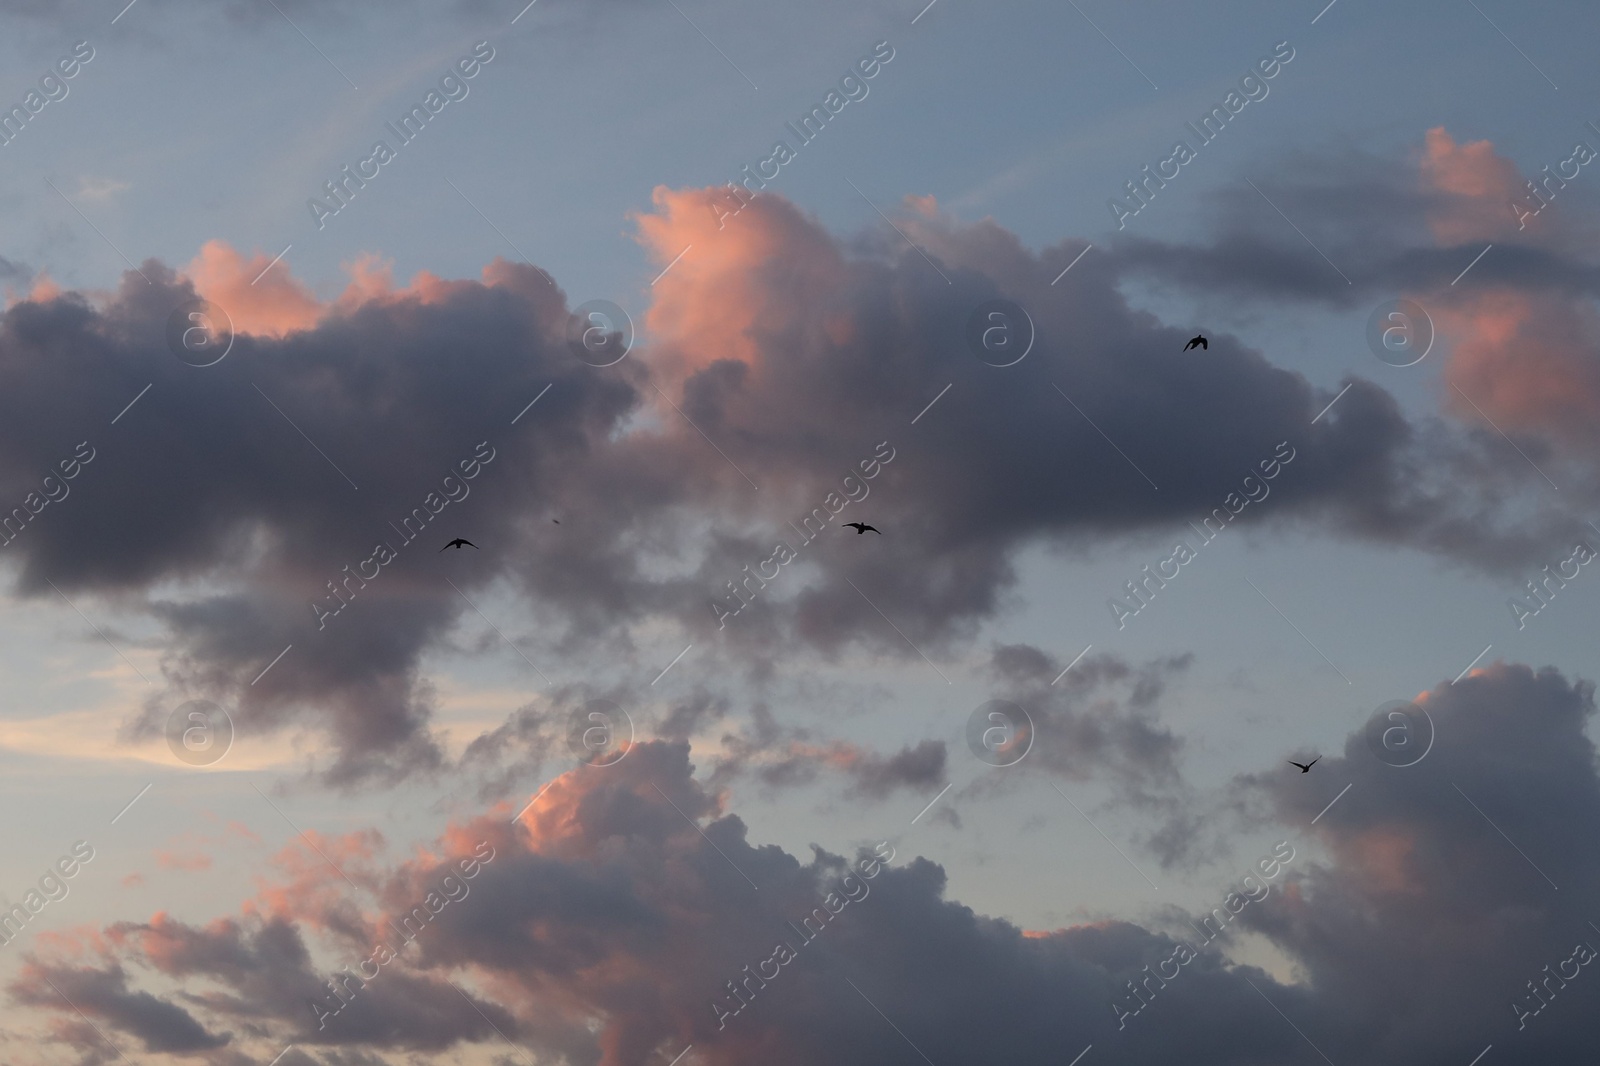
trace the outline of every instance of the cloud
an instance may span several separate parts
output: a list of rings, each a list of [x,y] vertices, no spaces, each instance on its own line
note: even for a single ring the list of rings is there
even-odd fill
[[[1040,766],[1071,780],[1085,780],[1103,773],[1118,788],[1122,799],[1144,804],[1169,805],[1181,790],[1180,758],[1184,741],[1159,722],[1158,702],[1169,684],[1193,663],[1193,655],[1166,657],[1136,666],[1109,652],[1084,657],[1064,677],[1060,671],[1067,665],[1030,645],[998,645],[992,652],[988,673],[1002,684],[998,694],[1022,707],[1032,719],[1035,733],[1055,739],[1028,753],[1029,766]]]
[[[710,756],[709,788],[722,789],[750,780],[769,790],[803,787],[832,776],[843,780],[843,797],[882,800],[898,789],[919,793],[946,783],[947,750],[943,741],[923,740],[885,755],[860,744],[822,738],[815,728],[780,724],[763,702],[751,707],[747,723],[730,723],[731,698],[702,689],[668,705],[649,731],[660,738],[696,742]],[[511,714],[503,725],[474,739],[463,752],[458,765],[474,783],[478,802],[503,799],[553,761],[559,766],[569,766],[573,755],[569,746],[572,723],[583,716],[592,692],[583,686],[563,686],[548,700],[532,701]],[[720,737],[710,733],[713,724],[724,724]],[[633,723],[637,732],[648,728],[643,718]],[[608,694],[624,700],[627,692],[619,688]]]
[[[131,188],[130,184],[115,179],[85,176],[79,178],[78,197],[99,200],[107,199],[117,193]]]
[[[308,861],[297,878],[330,891],[295,894],[292,909],[253,909],[197,927],[163,916],[109,926],[94,960],[29,958],[30,971],[82,990],[106,1025],[167,1047],[208,1046],[247,1025],[260,1043],[420,1053],[498,1039],[484,1019],[533,1053],[619,1065],[692,1045],[710,1066],[743,1061],[873,1063],[908,1054],[905,1039],[954,1061],[983,1056],[1025,1062],[1094,1044],[1133,1064],[1165,1062],[1201,1046],[1218,1066],[1238,1066],[1308,1054],[1305,1041],[1337,1061],[1467,1061],[1491,1041],[1515,1061],[1579,1061],[1590,1040],[1579,991],[1561,991],[1536,1015],[1520,1018],[1512,1002],[1533,1003],[1525,983],[1595,935],[1583,902],[1600,881],[1600,860],[1580,843],[1600,825],[1600,779],[1585,728],[1594,711],[1592,684],[1498,662],[1419,696],[1437,731],[1429,755],[1407,768],[1381,762],[1360,729],[1309,778],[1274,770],[1240,776],[1234,785],[1263,801],[1251,834],[1278,834],[1294,854],[1284,874],[1232,921],[1282,955],[1297,975],[1289,984],[1237,959],[1237,933],[1201,945],[1190,912],[1168,908],[1144,923],[1109,919],[1049,932],[1023,930],[947,899],[944,871],[891,837],[887,868],[863,881],[856,863],[876,848],[869,834],[854,858],[815,848],[808,863],[751,840],[719,794],[696,783],[685,743],[645,742],[607,769],[578,768],[555,779],[511,826],[509,804],[453,828],[435,845],[387,869],[369,844],[346,842],[378,907],[357,906],[327,865]],[[463,855],[493,851],[456,899],[321,1030],[307,1000],[329,996],[324,976],[369,953]],[[216,991],[182,994],[183,1007],[131,991],[134,972]],[[751,981],[737,1015],[728,982],[742,982],[786,940],[799,958]],[[1185,940],[1200,956],[1164,984],[1142,981]],[[27,977],[10,986],[17,1000],[69,1013]],[[1134,1004],[1128,982],[1139,981],[1150,1003],[1120,1029],[1112,1002]],[[822,908],[810,938],[790,925]],[[1311,821],[1347,783],[1349,793],[1313,826]]]
[[[1600,877],[1600,860],[1575,842],[1600,816],[1594,747],[1584,730],[1594,711],[1592,682],[1567,680],[1555,669],[1496,663],[1452,685],[1442,683],[1417,699],[1435,723],[1434,749],[1417,765],[1396,769],[1375,758],[1363,733],[1348,738],[1343,755],[1318,764],[1326,783],[1351,781],[1350,792],[1316,827],[1330,861],[1310,868],[1287,907],[1262,908],[1256,928],[1280,944],[1293,944],[1308,987],[1326,991],[1346,1016],[1370,1019],[1369,1056],[1381,1061],[1435,1053],[1445,1044],[1465,1046],[1479,1033],[1511,1043],[1518,1061],[1577,1061],[1581,1055],[1580,1014],[1560,998],[1520,1030],[1511,1003],[1528,999],[1527,980],[1543,980],[1542,966],[1567,958],[1577,940],[1600,944],[1583,901]],[[1245,778],[1268,793],[1284,819],[1308,822],[1327,799],[1280,775]],[[1467,1034],[1441,1036],[1448,1019],[1474,1019]]]
[[[1264,225],[1255,191],[1231,189],[1217,194],[1214,232],[1193,243],[1177,244],[1132,237],[1116,238],[1107,259],[1131,274],[1192,291],[1221,293],[1250,302],[1287,300],[1342,309],[1372,306],[1399,293],[1424,306],[1438,331],[1435,349],[1446,364],[1442,411],[1482,433],[1485,444],[1499,439],[1484,417],[1515,436],[1522,450],[1569,466],[1557,482],[1592,499],[1600,483],[1592,458],[1600,396],[1595,299],[1600,296],[1600,265],[1592,255],[1600,220],[1582,189],[1569,190],[1557,175],[1538,188],[1549,202],[1540,210],[1517,166],[1486,140],[1459,142],[1443,127],[1428,130],[1413,160],[1356,155],[1301,155],[1285,166],[1273,186],[1274,201],[1306,224],[1314,249]],[[1342,284],[1317,250],[1339,265],[1351,284]],[[1467,465],[1483,468],[1487,455],[1471,461],[1459,447],[1450,447]]]
[[[1484,566],[1512,570],[1570,532],[1547,507],[1510,508],[1528,473],[1500,443],[1405,418],[1389,394],[1356,378],[1333,414],[1310,424],[1331,397],[1224,334],[1201,361],[1182,354],[1183,332],[1131,308],[1117,289],[1129,265],[1115,256],[1085,258],[1065,293],[1048,284],[1079,250],[1074,241],[1036,256],[992,221],[964,225],[915,200],[901,226],[940,264],[937,270],[885,228],[843,241],[781,198],[761,195],[719,229],[717,189],[658,190],[639,237],[662,263],[694,246],[657,284],[645,314],[652,344],[599,371],[566,348],[572,317],[563,295],[537,268],[495,261],[474,281],[420,274],[403,288],[376,256],[354,260],[345,292],[322,301],[278,263],[210,242],[182,276],[153,261],[112,295],[48,294],[12,305],[0,320],[0,496],[18,508],[85,438],[97,457],[37,519],[4,510],[27,527],[6,548],[21,595],[98,594],[163,626],[163,687],[124,732],[148,742],[181,699],[202,695],[228,707],[245,737],[308,729],[331,740],[335,754],[315,772],[345,788],[442,770],[448,761],[433,728],[434,694],[418,668],[423,652],[472,633],[503,652],[506,636],[482,626],[476,605],[490,594],[541,607],[541,624],[514,647],[559,654],[629,655],[639,626],[669,621],[761,674],[786,647],[832,657],[857,646],[885,656],[943,655],[1006,606],[1018,553],[1036,546],[1086,553],[1119,537],[1149,537],[1211,513],[1281,445],[1297,456],[1273,484],[1269,522],[1313,521],[1338,535],[1411,545]],[[198,291],[227,309],[238,331],[226,360],[201,370],[174,358],[164,343],[170,315]],[[963,339],[969,315],[997,296],[1029,307],[1037,339],[1015,367],[986,366]],[[834,527],[857,515],[886,532],[863,540]],[[460,534],[487,550],[440,556],[433,546]],[[757,579],[780,543],[797,556],[772,579]],[[731,622],[712,603],[730,603],[735,578],[749,603]],[[148,395],[112,428],[107,423],[148,385]],[[257,684],[252,681],[290,644],[294,650]],[[405,522],[429,534],[408,547]]]
[[[739,1062],[760,1047],[777,1063],[880,1061],[897,1053],[898,1038],[850,987],[847,976],[932,1046],[978,1049],[986,1033],[933,1017],[950,996],[978,1011],[1000,1010],[1008,1025],[1032,1015],[1017,1047],[1104,1030],[1112,978],[1172,943],[1132,926],[1076,929],[1039,940],[943,899],[944,872],[925,860],[893,862],[871,880],[840,881],[846,858],[817,849],[806,865],[773,848],[748,845],[742,825],[692,780],[684,744],[648,743],[605,771],[584,768],[561,776],[511,828],[499,813],[457,828],[433,856],[402,864],[381,879],[382,914],[350,927],[331,919],[345,904],[329,899],[298,899],[294,916],[252,914],[194,927],[164,916],[107,929],[104,968],[135,964],[185,988],[200,981],[221,991],[183,998],[204,1015],[307,1048],[355,1045],[372,1052],[442,1050],[462,1042],[499,1041],[474,1007],[507,1036],[539,1053],[618,1063],[636,1061],[657,1048],[694,1042],[709,1063]],[[465,893],[376,976],[357,986],[348,1008],[319,1029],[308,999],[328,999],[306,934],[326,929],[340,961],[382,939],[395,940],[390,925],[429,890],[466,841],[482,838],[494,850]],[[723,983],[771,952],[774,939],[800,939],[785,923],[839,906],[833,892],[859,893],[870,891],[831,923],[746,1011],[721,1030],[711,1001],[730,995]],[[1242,985],[1216,968],[1197,977],[1197,987]],[[892,977],[908,965],[919,974],[920,989]],[[88,974],[99,969],[62,965],[50,972]],[[444,982],[475,990],[470,1005]],[[132,1031],[130,1019],[106,1017],[113,1029]],[[812,1024],[819,1007],[834,1021],[824,1028]],[[707,820],[704,836],[683,819]]]
[[[1459,245],[1471,241],[1501,239],[1513,236],[1515,216],[1509,205],[1527,194],[1514,163],[1495,153],[1492,142],[1482,140],[1459,145],[1442,126],[1427,130],[1420,172],[1425,187],[1443,195],[1436,200],[1428,219],[1433,235],[1440,245]]]
[[[1600,360],[1594,355],[1600,342],[1600,321],[1591,302],[1554,294],[1529,293],[1510,288],[1494,288],[1461,305],[1442,305],[1436,319],[1441,332],[1455,339],[1447,369],[1448,405],[1461,419],[1481,422],[1485,415],[1506,432],[1549,436],[1579,450],[1596,441],[1596,415],[1600,413]]]
[[[264,253],[256,252],[248,260],[222,241],[207,241],[185,271],[198,294],[224,308],[237,331],[278,338],[287,333],[311,328],[326,310],[305,286],[295,281],[286,270],[268,271],[273,261]]]
[[[59,588],[139,599],[169,630],[168,681],[195,694],[231,695],[246,730],[275,731],[302,719],[311,704],[346,756],[328,770],[331,780],[346,781],[440,764],[437,745],[426,728],[431,696],[414,669],[419,649],[443,637],[464,605],[438,574],[419,583],[418,565],[438,564],[429,541],[408,550],[395,528],[417,508],[427,520],[448,493],[460,498],[445,522],[472,511],[475,539],[510,541],[527,498],[472,457],[481,442],[503,441],[512,416],[547,385],[554,390],[527,431],[551,444],[530,447],[532,482],[558,480],[628,407],[630,368],[601,380],[564,350],[561,299],[532,268],[491,267],[489,284],[457,285],[445,306],[434,302],[425,278],[411,291],[380,287],[352,309],[321,308],[313,328],[302,298],[299,324],[278,317],[263,335],[240,332],[226,360],[199,372],[165,350],[166,319],[194,290],[152,261],[153,290],[140,279],[98,308],[79,295],[18,304],[8,310],[0,343],[7,355],[6,384],[36,398],[32,405],[15,398],[0,440],[0,484],[18,508],[46,475],[87,436],[97,462],[84,465],[64,498],[7,547],[24,594]],[[364,589],[365,625],[341,618],[319,633],[311,602],[334,597],[329,583],[371,556],[379,540],[407,552],[410,574],[384,573]],[[195,271],[217,285],[242,277],[237,256],[213,244]],[[202,580],[204,590],[175,599],[148,595],[157,582]],[[252,689],[248,684],[279,651],[295,641],[294,670],[275,670]],[[148,384],[150,393],[112,431],[82,412],[104,410],[107,423]],[[157,698],[134,737],[156,730],[175,701]],[[256,329],[281,307],[249,307],[240,317]],[[141,415],[162,410],[191,412],[177,423]],[[124,529],[114,548],[97,531],[108,523]],[[355,490],[323,455],[361,479]],[[481,474],[468,482],[457,467],[468,459]],[[60,359],[49,354],[56,339],[72,351]]]
[[[8,989],[16,1002],[35,1007],[61,1009],[63,997],[78,1010],[140,1040],[147,1051],[186,1054],[220,1048],[230,1043],[233,1033],[210,1033],[185,1009],[146,992],[129,992],[127,971],[113,963],[102,968],[54,966],[31,961],[22,974]],[[101,1053],[105,1045],[89,1027],[71,1029],[66,1042],[85,1053]]]

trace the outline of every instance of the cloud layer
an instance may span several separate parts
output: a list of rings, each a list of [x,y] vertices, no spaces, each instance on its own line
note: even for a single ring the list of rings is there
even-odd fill
[[[1498,663],[1418,697],[1437,730],[1430,753],[1413,767],[1383,763],[1359,732],[1310,779],[1273,773],[1240,778],[1269,813],[1254,831],[1279,834],[1286,873],[1235,917],[1174,911],[1142,923],[1112,919],[1050,932],[1026,931],[945,898],[945,873],[903,837],[865,837],[854,856],[815,848],[808,862],[748,840],[743,823],[694,778],[684,743],[645,742],[613,767],[578,767],[561,776],[511,825],[508,805],[456,827],[415,858],[389,865],[374,834],[319,840],[319,848],[364,890],[356,897],[329,863],[296,843],[278,857],[279,875],[237,913],[198,927],[162,915],[48,943],[9,990],[15,999],[61,1014],[56,1039],[92,1055],[95,1038],[41,982],[46,977],[100,1026],[145,1048],[238,1061],[255,1046],[295,1044],[311,1057],[354,1046],[381,1059],[508,1039],[539,1054],[616,1066],[695,1046],[698,1062],[873,1063],[906,1059],[909,1043],[940,1060],[1047,1061],[1091,1044],[1130,1063],[1168,1062],[1181,1053],[1226,1066],[1286,1060],[1320,1051],[1337,1061],[1467,1061],[1491,1040],[1507,1062],[1576,1061],[1589,1040],[1580,975],[1539,1001],[1525,986],[1583,942],[1598,943],[1584,901],[1600,880],[1600,866],[1583,841],[1600,823],[1600,780],[1584,727],[1594,712],[1592,684]],[[1269,944],[1293,967],[1293,982],[1234,959],[1249,937]],[[1163,965],[1183,942],[1200,952],[1175,975]],[[329,1017],[330,979],[341,981],[347,1005]],[[1231,930],[1207,944],[1197,932],[1206,918]],[[1313,826],[1317,813],[1346,781],[1350,794]],[[394,945],[397,958],[371,964],[377,944]],[[1136,1017],[1112,1006],[1137,1002],[1130,981],[1146,1002]],[[796,958],[761,967],[785,943]]]
[[[163,688],[129,732],[149,735],[181,695],[205,695],[236,709],[247,734],[299,726],[326,733],[337,754],[318,771],[342,786],[444,767],[420,657],[478,619],[482,598],[507,594],[541,609],[534,647],[566,655],[588,645],[627,655],[638,625],[667,620],[758,673],[784,647],[835,657],[851,646],[906,656],[968,638],[1007,601],[1018,552],[1035,545],[1078,551],[1227,511],[1264,458],[1293,451],[1269,509],[1246,509],[1240,521],[1309,522],[1337,534],[1415,546],[1482,567],[1517,569],[1577,524],[1548,504],[1528,505],[1526,461],[1488,431],[1408,418],[1385,391],[1356,377],[1332,414],[1311,424],[1331,397],[1223,334],[1201,360],[1181,351],[1187,334],[1132,308],[1119,292],[1126,279],[1161,274],[1199,286],[1247,235],[1221,237],[1204,253],[1132,243],[1080,263],[1068,288],[1049,283],[1082,249],[1073,241],[1036,256],[992,222],[956,223],[925,198],[909,203],[902,226],[931,260],[878,232],[844,242],[781,198],[762,196],[727,220],[714,190],[661,190],[637,227],[646,250],[665,266],[690,244],[640,315],[652,342],[610,368],[589,367],[566,344],[577,319],[543,271],[497,261],[475,282],[421,275],[402,288],[376,258],[355,262],[344,294],[322,302],[279,265],[256,287],[248,283],[271,261],[210,242],[182,275],[151,261],[107,298],[49,291],[9,306],[0,322],[0,493],[38,516],[5,549],[22,595],[99,594],[164,626]],[[1523,450],[1538,461],[1590,424],[1571,336],[1590,328],[1571,297],[1490,288],[1439,306],[1440,328],[1457,332],[1449,378],[1513,428],[1538,433]],[[1439,239],[1487,232],[1487,205],[1510,179],[1491,151],[1433,133],[1413,183],[1380,203],[1430,206]],[[221,364],[195,369],[166,346],[170,315],[198,293],[226,309],[238,334]],[[1035,342],[1017,366],[987,366],[965,340],[973,310],[998,297],[1028,308]],[[58,503],[35,503],[44,477],[86,440],[96,457]],[[1534,376],[1504,374],[1497,338],[1547,332]],[[852,515],[889,532],[860,539],[834,525]],[[436,547],[461,534],[484,549],[440,556]],[[290,643],[295,652],[256,686],[249,682]]]

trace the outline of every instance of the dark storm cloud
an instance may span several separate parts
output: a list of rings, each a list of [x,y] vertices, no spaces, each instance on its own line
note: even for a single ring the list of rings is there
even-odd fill
[[[445,855],[484,839],[497,853],[411,956],[362,991],[408,1009],[359,1028],[366,1051],[436,1049],[499,1038],[446,997],[425,1006],[421,993],[457,984],[496,989],[478,1002],[496,1024],[529,1050],[619,1066],[694,1045],[705,1063],[879,1063],[911,1055],[906,1037],[940,1061],[1053,1061],[1088,1046],[1130,1064],[1187,1061],[1243,1066],[1315,1056],[1307,1041],[1333,1061],[1467,1062],[1492,1041],[1499,1062],[1583,1062],[1591,1037],[1582,970],[1532,1015],[1520,1018],[1512,1003],[1538,1004],[1525,985],[1584,941],[1600,943],[1585,902],[1600,885],[1600,857],[1585,842],[1600,830],[1600,781],[1585,727],[1594,712],[1591,684],[1499,663],[1425,695],[1437,740],[1419,764],[1399,768],[1378,760],[1360,729],[1309,778],[1269,771],[1238,779],[1271,813],[1252,832],[1287,841],[1295,856],[1270,892],[1241,909],[1232,925],[1268,942],[1301,975],[1290,985],[1233,957],[1245,941],[1231,933],[1202,946],[1193,927],[1204,915],[1170,910],[1157,926],[1107,920],[1048,933],[1024,931],[945,898],[945,872],[900,841],[877,877],[840,879],[874,850],[870,833],[855,857],[815,848],[809,864],[747,840],[743,824],[692,778],[685,744],[645,743],[618,765],[563,775],[510,827],[498,812],[449,833]],[[185,985],[203,977],[226,990],[185,1001],[213,1030],[252,1019],[281,1043],[342,1044],[347,1038],[317,1031],[292,992],[310,981],[304,935],[325,929],[339,891],[299,894],[298,928],[257,914],[195,928],[169,919],[112,927],[117,956],[104,967],[138,961]],[[439,861],[428,857],[382,874],[382,897],[390,917],[438,877]],[[786,940],[799,957],[752,981],[738,1015],[725,981],[745,979]],[[1200,953],[1164,985],[1141,983],[1184,940]],[[830,892],[859,896],[845,907],[835,895],[811,942],[787,925],[824,907]],[[1112,1002],[1131,1003],[1130,980],[1155,995],[1122,1029]],[[339,878],[319,866],[302,876],[332,888]],[[1350,793],[1313,826],[1311,821],[1347,782]],[[1217,904],[1237,885],[1219,882]]]

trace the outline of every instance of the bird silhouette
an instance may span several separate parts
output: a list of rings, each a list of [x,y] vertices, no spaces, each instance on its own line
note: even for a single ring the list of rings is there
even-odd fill
[[[868,524],[859,522],[841,524],[845,527],[855,528],[859,536],[870,530],[881,535],[881,531]]]
[[[1300,764],[1291,760],[1287,761],[1292,765],[1294,765],[1299,768],[1302,774],[1307,773],[1316,762],[1320,760],[1320,756],[1313,759],[1311,763],[1307,764]]]
[[[1188,342],[1183,350],[1185,352],[1193,348],[1198,347],[1204,350],[1208,350],[1208,343],[1207,338],[1203,335],[1197,335]]]
[[[560,524],[558,519],[552,519],[553,524]]]
[[[440,551],[448,550],[455,547],[458,551],[462,545],[471,546],[478,550],[478,546],[462,538],[456,538],[445,545]]]

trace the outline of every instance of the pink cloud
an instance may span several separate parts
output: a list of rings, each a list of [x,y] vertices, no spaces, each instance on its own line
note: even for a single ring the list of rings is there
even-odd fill
[[[231,318],[236,331],[275,337],[314,326],[323,313],[324,307],[304,284],[293,278],[286,264],[281,262],[263,275],[273,258],[260,251],[247,258],[221,240],[207,241],[185,270],[199,295],[224,308]]]
[[[1509,204],[1526,195],[1523,180],[1511,160],[1497,154],[1488,139],[1458,144],[1442,126],[1427,130],[1420,174],[1425,188],[1445,195],[1429,213],[1428,222],[1436,240],[1445,245],[1504,239],[1518,231],[1517,219]],[[1538,219],[1530,220],[1530,229],[1538,223]]]

